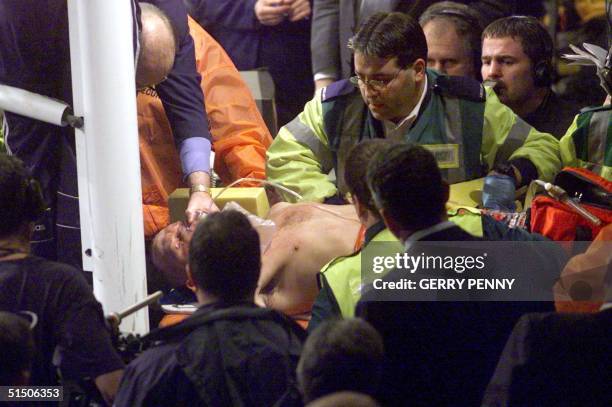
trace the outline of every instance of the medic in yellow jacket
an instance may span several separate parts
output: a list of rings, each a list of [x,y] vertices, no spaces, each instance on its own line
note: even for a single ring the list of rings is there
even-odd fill
[[[564,166],[585,168],[599,175],[607,180],[612,182],[612,106],[607,105],[599,107],[585,109],[577,116],[565,135],[560,141],[561,155]]]
[[[549,134],[539,132],[530,126],[499,101],[493,90],[467,78],[449,77],[427,70],[422,91],[412,123],[405,126],[404,121],[393,127],[391,122],[377,120],[359,90],[348,80],[339,81],[318,92],[293,121],[283,127],[268,150],[266,168],[268,178],[303,195],[307,200],[322,201],[346,193],[344,185],[335,181],[343,179],[344,161],[347,153],[353,145],[365,139],[389,137],[425,145],[434,153],[445,178],[450,184],[482,177],[494,168],[506,167],[511,171],[518,170],[518,187],[536,178],[551,180],[561,167],[558,141]],[[367,88],[362,79],[355,79],[359,86]],[[335,180],[327,174],[335,171]]]
[[[272,140],[271,136],[258,110],[250,92],[231,60],[220,45],[201,27],[189,17],[190,33],[194,40],[197,69],[202,77],[201,85],[203,90],[215,154],[214,168],[225,184],[243,177],[265,178],[265,153]],[[168,224],[168,212],[167,203],[168,195],[177,188],[183,186],[179,157],[175,146],[170,127],[161,102],[154,89],[148,88],[139,92],[137,98],[145,235],[149,239]],[[248,186],[255,184],[246,182],[240,186]]]

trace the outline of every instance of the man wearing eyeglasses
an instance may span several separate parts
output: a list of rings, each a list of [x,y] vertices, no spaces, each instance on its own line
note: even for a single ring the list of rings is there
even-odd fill
[[[347,190],[342,182],[346,155],[352,146],[365,139],[380,138],[396,139],[425,145],[433,152],[447,182],[454,183],[482,177],[494,169],[498,172],[489,178],[485,204],[509,206],[513,201],[515,189],[536,178],[551,179],[560,168],[558,141],[549,135],[537,132],[501,103],[492,90],[469,78],[448,77],[426,69],[427,45],[422,29],[411,17],[401,13],[377,13],[366,21],[351,41],[356,76],[348,80],[336,82],[320,91],[294,120],[282,128],[267,153],[267,176],[313,201],[339,202]],[[333,171],[335,180],[328,175]]]

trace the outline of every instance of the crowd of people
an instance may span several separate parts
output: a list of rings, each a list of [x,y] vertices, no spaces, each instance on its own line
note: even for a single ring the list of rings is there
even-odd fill
[[[446,406],[611,405],[612,250],[606,246],[612,231],[612,90],[611,2],[600,0],[565,1],[554,11],[543,2],[494,1],[314,0],[133,0],[134,60],[148,281],[150,290],[162,287],[168,300],[192,307],[189,314],[165,316],[159,326],[138,341],[137,351],[124,353],[82,268],[74,132],[0,109],[0,332],[0,386],[63,386],[64,402],[73,405],[351,406],[440,405]],[[25,0],[0,3],[0,82],[71,103],[68,9],[65,0]],[[240,208],[218,208],[210,193],[213,169],[222,184],[256,188],[260,179],[284,188],[267,191],[272,206],[265,220]],[[271,134],[240,71],[268,69],[274,82],[279,134]],[[559,51],[578,36],[600,61],[596,70],[571,68],[559,61]],[[190,188],[184,219],[171,222],[167,197],[178,187]],[[453,188],[467,184],[478,205],[451,199]],[[492,286],[470,291],[471,283]],[[536,193],[538,183],[552,196]]]

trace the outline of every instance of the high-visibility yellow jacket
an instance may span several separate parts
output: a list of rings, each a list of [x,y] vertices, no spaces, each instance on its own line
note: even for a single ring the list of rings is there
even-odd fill
[[[478,82],[439,75],[432,71],[427,71],[428,85],[423,103],[416,121],[404,135],[405,140],[427,146],[434,154],[445,177],[451,184],[481,177],[497,162],[525,159],[534,165],[540,179],[551,180],[561,167],[558,141],[551,135],[539,132],[526,123],[500,102],[491,88],[483,88]],[[343,79],[321,90],[305,107],[303,112],[281,129],[267,153],[266,168],[268,179],[278,182],[304,196],[307,200],[318,201],[346,192],[343,183],[344,161],[351,147],[364,139],[384,137],[383,125],[371,115],[359,92],[351,83]],[[328,175],[334,169],[337,182],[331,181]]]
[[[193,19],[189,18],[190,35],[194,38],[197,69],[202,77],[201,85],[203,90],[215,154],[214,169],[225,184],[242,177],[265,178],[265,153],[272,140],[271,136],[257,108],[250,91],[232,62],[221,46],[202,28]],[[182,185],[182,173],[179,159],[168,121],[161,102],[154,89],[146,89],[139,93],[137,98],[145,235],[150,238],[168,224],[167,198],[170,193]],[[256,185],[246,181],[241,186]]]
[[[362,256],[363,248],[350,255],[336,258],[323,267],[319,276],[319,284],[322,290],[329,290],[325,295],[332,304],[322,305],[321,310],[331,307],[332,312],[345,318],[349,318],[354,316],[355,307],[361,296],[361,289],[363,285],[362,272]],[[372,235],[365,243],[366,248],[369,244],[385,243],[376,247],[376,255],[391,256],[404,251],[404,247],[394,235],[381,223],[368,230]],[[483,231],[482,218],[478,210],[470,208],[452,208],[447,211],[450,220],[465,231],[477,237],[483,237]],[[383,276],[391,270],[385,269],[379,276]],[[317,302],[325,299],[317,297]],[[332,315],[319,315],[323,318]]]
[[[607,180],[612,181],[612,106],[608,106],[586,109],[577,116],[565,135],[560,141],[561,158],[564,166],[585,168],[599,175]]]

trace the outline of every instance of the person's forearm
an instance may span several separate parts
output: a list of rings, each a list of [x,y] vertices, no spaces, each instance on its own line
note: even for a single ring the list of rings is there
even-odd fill
[[[210,169],[210,165],[211,145],[209,140],[202,137],[190,137],[180,144],[179,151],[180,160],[182,165],[182,169],[185,179],[189,178],[190,174],[199,172],[208,173]]]
[[[201,171],[195,171],[197,172],[193,172],[188,175],[188,183],[190,187],[196,185],[200,185],[198,184],[204,185],[208,187],[210,187],[210,176],[207,172]]]

